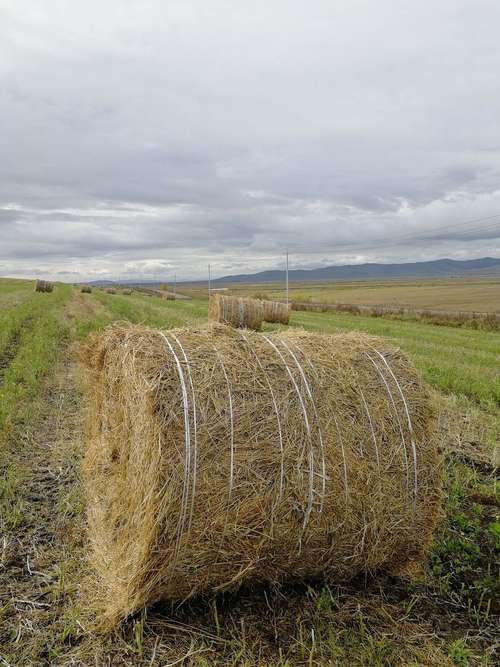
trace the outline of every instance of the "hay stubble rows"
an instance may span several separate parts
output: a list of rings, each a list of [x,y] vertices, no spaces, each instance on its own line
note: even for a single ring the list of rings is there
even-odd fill
[[[490,578],[495,575],[494,562],[495,488],[492,449],[499,436],[497,384],[498,335],[384,320],[352,317],[347,314],[293,313],[292,325],[327,332],[358,329],[389,337],[407,351],[432,385],[450,395],[435,398],[440,406],[439,434],[446,453],[446,518],[440,526],[430,560],[419,573],[331,587],[310,581],[302,586],[245,588],[238,594],[220,594],[213,599],[198,598],[178,608],[160,604],[130,620],[118,633],[106,638],[99,636],[91,610],[93,592],[83,528],[85,518],[78,469],[82,453],[80,381],[71,360],[71,341],[84,341],[88,333],[121,318],[162,328],[194,324],[206,317],[206,302],[165,302],[135,295],[80,294],[57,287],[51,295],[34,295],[30,284],[11,281],[0,294],[0,333],[9,331],[22,319],[24,306],[33,314],[36,326],[22,327],[17,349],[4,370],[0,500],[3,542],[0,564],[0,654],[7,665],[131,664],[242,665],[405,664],[442,665],[455,664],[450,656],[466,655],[470,664],[494,664],[496,614]]]

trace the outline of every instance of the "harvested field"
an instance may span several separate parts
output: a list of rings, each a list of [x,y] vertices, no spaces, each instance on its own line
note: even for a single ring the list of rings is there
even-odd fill
[[[434,278],[415,280],[390,280],[344,281],[320,283],[310,282],[291,282],[290,287],[290,300],[298,302],[344,303],[356,305],[379,306],[424,310],[494,312],[499,310],[500,277],[496,276],[481,278]],[[236,296],[248,296],[271,299],[282,300],[284,296],[283,284],[269,283],[251,284],[228,284],[228,294]]]
[[[154,296],[166,300],[176,300],[176,298],[190,298],[188,297],[183,297],[172,292],[162,288],[158,289],[142,287],[135,287],[136,291],[149,296]]]
[[[14,335],[15,347],[7,354],[0,394],[0,663],[8,665],[154,665],[299,667],[331,665],[380,666],[437,665],[493,666],[498,660],[498,485],[495,465],[500,437],[499,333],[336,312],[291,312],[290,326],[329,334],[357,329],[385,337],[413,360],[432,387],[432,400],[438,415],[438,439],[444,454],[444,510],[427,557],[419,568],[391,575],[371,573],[344,584],[329,584],[322,578],[281,585],[256,584],[213,596],[196,597],[181,605],[158,602],[146,611],[138,611],[113,634],[102,637],[94,610],[94,589],[87,560],[90,546],[85,541],[85,510],[80,479],[82,401],[80,379],[72,361],[74,345],[117,319],[163,328],[201,325],[207,318],[207,300],[167,302],[138,295],[109,295],[100,290],[80,295],[79,290],[59,284],[51,298],[33,292],[33,282],[0,281],[0,351],[8,348]],[[264,333],[277,327],[264,324]]]
[[[324,312],[335,311],[377,317],[383,317],[394,319],[422,321],[440,326],[451,326],[498,331],[500,330],[500,313],[468,311],[445,311],[414,309],[400,307],[374,306],[369,306],[362,304],[354,304],[340,303],[336,304],[320,302],[292,302],[291,306],[293,310],[311,312]]]

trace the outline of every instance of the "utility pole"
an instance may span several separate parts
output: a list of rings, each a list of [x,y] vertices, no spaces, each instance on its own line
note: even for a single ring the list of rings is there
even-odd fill
[[[211,292],[211,266],[209,262],[208,267],[208,297],[210,300]]]
[[[289,300],[289,278],[288,273],[289,265],[288,248],[286,251],[286,266],[285,279],[286,299],[286,303],[288,306]]]

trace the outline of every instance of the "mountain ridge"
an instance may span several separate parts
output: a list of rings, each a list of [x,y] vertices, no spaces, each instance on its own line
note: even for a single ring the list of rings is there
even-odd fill
[[[423,277],[460,277],[477,275],[500,275],[500,258],[485,257],[473,260],[455,260],[447,258],[425,262],[397,263],[386,264],[380,263],[367,263],[356,265],[334,265],[317,269],[297,269],[289,270],[289,280],[302,281],[317,281],[384,278]],[[257,283],[272,282],[284,280],[285,270],[269,270],[250,274],[240,274],[225,276],[213,280],[214,283],[235,283],[242,282]]]
[[[367,263],[356,265],[333,265],[316,269],[293,269],[289,271],[289,280],[305,282],[381,279],[402,278],[418,278],[500,276],[500,258],[484,257],[479,259],[469,260],[455,260],[446,258],[424,262],[398,263]],[[285,270],[268,270],[259,272],[221,276],[212,280],[212,284],[249,283],[262,283],[283,281],[285,277]],[[169,280],[129,280],[120,281],[104,280],[96,280],[88,282],[89,285],[102,286],[118,284],[155,285]],[[192,280],[190,281],[178,281],[177,285],[206,283],[206,280]]]

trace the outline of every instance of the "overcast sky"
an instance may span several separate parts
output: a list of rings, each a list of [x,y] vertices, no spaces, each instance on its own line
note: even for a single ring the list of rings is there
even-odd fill
[[[341,263],[500,256],[500,0],[255,0],[248,2],[213,0],[128,0],[116,1],[0,0],[0,274],[74,280],[101,277],[204,277],[209,260],[216,275],[283,266],[283,249],[288,246],[294,266],[309,267]]]

